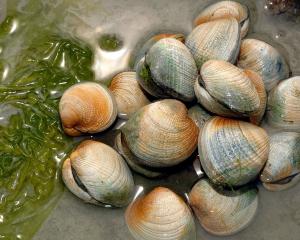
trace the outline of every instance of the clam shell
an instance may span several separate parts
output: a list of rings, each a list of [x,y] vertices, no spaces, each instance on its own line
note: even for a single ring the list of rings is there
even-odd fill
[[[270,94],[268,99],[267,110],[267,116],[269,124],[275,127],[282,128],[280,129],[293,131],[300,132],[300,77],[293,77],[288,79],[281,82]]]
[[[116,75],[113,79],[111,83],[109,88],[115,97],[117,105],[118,111],[118,116],[124,119],[128,119],[130,115],[131,115],[142,107],[150,103],[150,102],[145,95],[141,89],[137,81],[135,72],[123,72]]]
[[[196,27],[189,35],[186,40],[186,45],[190,50],[196,62],[198,69],[207,61],[213,59],[224,60],[233,63],[236,61],[240,46],[240,27],[236,19],[231,17],[232,18],[227,18],[219,19],[202,24]]]
[[[188,110],[188,115],[195,123],[200,129],[204,126],[205,122],[209,120],[209,119],[213,116],[209,113],[203,108],[199,105],[195,105]]]
[[[246,39],[242,41],[237,64],[239,67],[252,70],[260,74],[265,84],[266,91],[269,91],[278,84],[279,81],[285,79],[289,77],[289,68],[284,58],[275,48],[268,44],[262,41],[255,39]]]
[[[69,189],[77,196],[87,202],[103,205],[108,205],[116,207],[124,206],[128,204],[132,197],[134,186],[133,178],[130,171],[122,157],[112,148],[100,142],[85,140],[71,154],[69,158],[64,162],[62,174],[64,182]]]
[[[237,118],[240,117],[240,114],[232,111],[215,100],[200,84],[198,80],[195,83],[194,88],[195,94],[197,99],[199,103],[203,106],[209,111],[215,114],[226,117],[233,117]]]
[[[145,59],[146,63],[149,67],[151,74],[152,80],[155,88],[159,88],[163,93],[164,97],[172,96],[173,97],[185,101],[192,101],[195,97],[193,87],[195,82],[198,75],[196,65],[192,55],[191,54],[184,44],[177,40],[172,38],[165,38],[160,40],[152,46],[147,54]],[[150,95],[153,91],[150,90]],[[140,84],[144,87],[142,83]],[[147,91],[147,88],[144,89]]]
[[[300,133],[292,132],[282,132],[271,136],[270,141],[270,151],[268,160],[264,168],[260,177],[261,181],[265,184],[266,188],[270,190],[275,191],[286,189],[294,184],[300,180]]]
[[[136,157],[130,150],[127,145],[126,141],[124,141],[124,136],[123,138],[121,133],[117,135],[115,141],[115,146],[118,152],[123,156],[130,168],[136,172],[145,176],[149,178],[153,178],[160,177],[164,175],[164,173],[165,172],[147,168],[139,163],[142,161]]]
[[[142,165],[153,167],[168,167],[176,165],[185,160],[193,153],[197,146],[197,141],[199,130],[196,124],[188,117],[187,110],[184,104],[177,100],[169,99],[165,99],[148,105],[139,110],[136,114],[133,115],[121,129],[122,133],[130,151],[140,160]]]
[[[267,94],[265,88],[264,83],[260,75],[255,72],[251,70],[246,70],[244,71],[251,80],[255,87],[259,97],[260,101],[260,105],[258,110],[250,115],[250,122],[254,124],[259,125],[261,122],[265,113],[267,101]]]
[[[226,107],[236,112],[247,114],[255,112],[259,110],[260,104],[260,99],[257,91],[254,84],[247,74],[243,70],[238,68],[230,63],[220,60],[210,60],[203,64],[200,71],[202,84],[206,90],[213,98]]]
[[[254,218],[256,214],[258,206],[258,200],[257,189],[249,189],[241,191],[222,191],[214,188],[205,178],[196,183],[189,194],[190,204],[203,228],[210,233],[215,235],[222,236],[232,235],[246,228]]]
[[[110,91],[105,87],[99,84],[91,82],[86,82],[84,83],[76,84],[65,91],[59,103],[59,110],[60,116],[65,133],[72,136],[78,136],[85,133],[95,133],[103,131],[112,125],[117,116],[117,108],[115,100]]]
[[[145,196],[139,198],[128,207],[125,214],[126,223],[131,233],[136,240],[196,240],[196,233],[194,220],[191,211],[182,199],[176,194],[167,188],[157,187]]]
[[[239,23],[241,27],[241,35],[243,39],[247,34],[249,27],[250,20],[249,17],[249,11],[248,7],[244,5],[234,1],[220,1],[216,3],[211,5],[210,5],[203,10],[197,17],[194,22],[195,27],[196,26],[210,21],[217,19],[229,17],[234,17]]]
[[[221,185],[240,186],[249,182],[256,178],[267,160],[269,149],[269,139],[267,134],[264,129],[247,122],[219,117],[214,117],[206,123],[199,137],[198,147],[199,151],[201,164],[205,172],[212,181],[213,183]]]

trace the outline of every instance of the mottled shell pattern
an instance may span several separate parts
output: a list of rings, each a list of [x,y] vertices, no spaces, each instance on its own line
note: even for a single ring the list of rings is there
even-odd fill
[[[168,167],[176,165],[187,159],[193,153],[197,146],[197,141],[199,130],[196,124],[188,116],[187,110],[184,104],[177,100],[167,99],[152,103],[144,107],[131,117],[121,129],[122,134],[131,152],[139,159],[141,164],[150,167]]]
[[[165,38],[160,40],[151,47],[145,58],[144,68],[139,65],[137,70],[139,82],[143,88],[153,96],[166,98],[171,97],[185,101],[192,101],[195,97],[193,87],[198,75],[196,65],[192,55],[183,43],[173,38]],[[145,79],[141,72],[145,67],[149,69],[151,77],[149,79]]]
[[[197,17],[194,22],[195,27],[196,26],[213,20],[222,18],[233,17],[238,21],[241,27],[241,35],[243,39],[247,34],[249,27],[250,20],[249,17],[249,11],[248,7],[244,5],[234,1],[220,1],[216,3],[211,5],[210,5],[203,10]]]
[[[120,207],[125,206],[131,201],[134,189],[134,183],[132,175],[123,158],[112,148],[100,142],[90,140],[86,140],[81,143],[71,154],[65,161],[63,165],[62,175],[64,183],[72,193],[86,202],[104,206]]]
[[[235,186],[241,186],[255,179],[263,167],[268,158],[269,148],[269,139],[267,134],[264,129],[247,122],[219,117],[214,117],[206,123],[199,136],[198,146],[201,164],[205,172],[213,183],[220,185]]]
[[[123,72],[118,74],[113,78],[109,88],[115,97],[117,105],[118,111],[118,115],[120,118],[127,119],[134,113],[142,107],[150,103],[150,102],[145,95],[139,85],[137,81],[135,72]]]
[[[241,38],[240,33],[240,28],[239,24],[235,18],[231,17],[229,18],[225,18],[219,19],[202,24],[196,27],[188,36],[186,40],[186,46],[188,47],[195,59],[198,69],[202,68],[201,67],[206,61],[214,59],[227,61],[233,63],[236,61],[240,47],[240,42]]]
[[[195,105],[188,110],[188,116],[195,122],[199,129],[201,129],[204,125],[204,124],[213,116],[209,113],[203,108],[199,105],[197,105],[199,104]]]
[[[285,79],[289,77],[289,67],[286,62],[282,55],[272,46],[260,40],[254,39],[246,39],[242,41],[237,64],[240,67],[244,69],[249,69],[254,71],[260,74],[265,84],[266,91],[269,91],[277,85],[279,81]]]
[[[196,183],[189,194],[189,198],[190,204],[200,223],[205,230],[214,235],[223,236],[231,235],[241,231],[249,225],[254,218],[256,214],[258,206],[258,198],[257,189],[253,188],[234,191],[227,191],[214,188],[207,179],[202,179]]]
[[[167,188],[157,187],[145,196],[140,197],[131,204],[128,207],[125,214],[126,223],[131,233],[136,240],[196,240],[196,229],[192,213],[184,201],[176,194]]]
[[[117,107],[115,99],[111,92],[105,87],[99,84],[91,82],[87,82],[74,85],[65,91],[59,103],[59,113],[65,133],[72,136],[78,136],[85,133],[97,133],[103,131],[112,125],[117,116]]]
[[[268,98],[267,111],[267,118],[270,125],[286,130],[300,132],[300,78],[299,76],[293,77],[283,81],[274,89],[271,92]]]
[[[300,133],[292,132],[281,132],[271,136],[270,141],[270,151],[268,160],[261,174],[260,178],[266,188],[272,191],[277,191],[286,189],[292,186],[297,183],[300,179]]]

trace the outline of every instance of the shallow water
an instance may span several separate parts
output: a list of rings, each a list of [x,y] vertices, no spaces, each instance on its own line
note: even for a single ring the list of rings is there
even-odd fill
[[[213,1],[209,0],[171,0],[117,0],[113,1],[103,0],[56,0],[46,1],[40,0],[42,10],[38,13],[41,18],[41,26],[45,26],[49,23],[54,23],[58,28],[58,32],[75,36],[90,45],[94,53],[94,67],[96,80],[107,84],[112,76],[116,73],[131,67],[137,51],[147,39],[156,33],[181,33],[186,34],[191,31],[193,19],[202,8]],[[125,209],[106,209],[85,204],[66,190],[57,205],[34,239],[132,239],[125,225],[123,214]],[[237,235],[223,239],[259,239],[285,239],[298,240],[300,235],[300,185],[284,192],[274,193],[268,192],[261,187],[259,192],[260,202],[257,216],[249,227]],[[300,19],[287,14],[274,17],[268,14],[264,7],[264,1],[258,0],[254,1],[240,1],[247,4],[251,11],[251,26],[249,36],[267,41],[282,51],[289,63],[293,75],[300,75]],[[158,180],[151,180],[135,175],[136,185],[143,187],[145,192],[156,186],[168,186],[182,195],[189,190],[197,177],[191,163],[186,168],[166,178]],[[111,52],[100,49],[98,43],[100,36],[107,33],[115,34],[122,40],[123,46],[116,51]],[[10,73],[0,75],[5,80],[9,74],[13,74],[14,64],[13,58],[22,47],[22,41],[29,36],[25,35],[15,42],[15,52],[4,52],[2,58],[7,60],[10,64]],[[37,10],[31,0],[13,1],[9,0],[10,7],[15,8],[27,15]],[[110,131],[95,137],[113,146],[114,132]],[[198,239],[221,239],[205,233],[203,229],[198,226]],[[4,17],[4,0],[0,0],[0,22]],[[0,113],[9,110],[2,108]],[[268,128],[271,134],[274,130]]]

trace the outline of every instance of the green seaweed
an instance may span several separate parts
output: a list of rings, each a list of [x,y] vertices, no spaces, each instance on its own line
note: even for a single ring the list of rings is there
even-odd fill
[[[94,79],[91,69],[92,61],[92,51],[77,40],[44,33],[42,36],[34,40],[32,44],[21,53],[12,79],[7,83],[0,85],[0,103],[11,106],[18,110],[17,114],[10,116],[8,125],[0,127],[0,229],[0,239],[16,239],[21,236],[24,240],[31,238],[58,198],[62,189],[60,177],[60,163],[75,144],[73,140],[64,135],[59,120],[58,107],[59,99],[64,90],[76,83]]]

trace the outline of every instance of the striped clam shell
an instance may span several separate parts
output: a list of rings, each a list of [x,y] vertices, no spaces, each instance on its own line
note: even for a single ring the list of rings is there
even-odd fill
[[[242,41],[237,64],[239,67],[252,70],[260,74],[265,84],[266,91],[269,91],[277,85],[279,81],[285,79],[289,77],[289,67],[287,63],[281,54],[272,46],[260,40],[254,39],[246,39]]]
[[[212,234],[220,236],[225,236],[232,235],[246,228],[254,218],[256,214],[258,206],[258,198],[257,189],[253,188],[235,191],[227,191],[218,189],[212,186],[210,182],[206,179],[202,179],[196,183],[189,194],[190,204],[200,223],[205,230]]]
[[[243,114],[247,114],[252,113],[258,111],[260,104],[260,99],[257,91],[250,77],[241,69],[235,66],[230,63],[220,60],[210,60],[203,64],[200,71],[201,77],[200,81],[205,89],[213,98],[226,107],[233,111],[238,112]]]
[[[111,92],[105,87],[99,84],[91,82],[86,82],[84,83],[76,84],[65,91],[59,103],[59,113],[65,133],[72,136],[78,136],[85,133],[97,133],[103,131],[112,125],[117,116],[117,107],[115,99]]]
[[[122,157],[112,148],[100,142],[89,140],[85,140],[73,151],[68,159],[66,159],[63,165],[62,176],[65,184],[72,193],[86,202],[104,206],[122,207],[128,204],[132,198],[134,187],[134,182],[130,171]]]
[[[145,58],[145,64],[148,68],[151,74],[150,83],[142,77],[139,77],[139,82],[144,89],[151,94],[157,97],[165,97],[163,98],[171,97],[185,101],[192,101],[195,97],[193,87],[197,77],[197,68],[192,55],[183,43],[173,38],[165,38],[160,40],[151,47]],[[142,68],[138,65],[138,72]]]
[[[247,34],[249,27],[250,22],[249,15],[249,11],[248,7],[244,5],[234,1],[220,1],[211,5],[210,5],[203,10],[197,17],[194,22],[195,27],[196,26],[210,21],[217,19],[229,17],[234,17],[239,23],[241,27],[241,35],[243,39]]]
[[[136,240],[196,240],[196,231],[193,216],[189,208],[183,200],[176,194],[167,188],[157,187],[145,196],[143,196],[134,201],[126,210],[125,217],[127,225],[131,233]]]
[[[300,132],[300,76],[296,77],[293,77],[283,81],[274,89],[270,93],[268,98],[267,111],[267,118],[270,125],[286,130]]]
[[[165,100],[158,101],[144,107],[131,117],[121,129],[122,134],[131,152],[139,159],[141,164],[150,167],[168,167],[176,165],[187,159],[193,153],[197,146],[197,140],[199,131],[197,125],[188,116],[187,110],[184,104],[177,100],[171,99],[167,99]]]
[[[300,178],[300,133],[292,132],[281,132],[274,135],[270,137],[270,151],[268,160],[261,174],[260,178],[266,188],[272,191],[277,191],[286,189],[290,187],[299,182]]]
[[[201,164],[205,172],[213,183],[220,185],[237,186],[243,185],[255,179],[263,167],[268,158],[269,148],[269,139],[267,134],[264,129],[247,122],[219,117],[214,117],[206,123],[199,136],[198,146]]]
[[[202,68],[201,67],[206,61],[214,59],[223,60],[233,63],[236,61],[240,46],[240,26],[235,18],[229,17],[231,18],[225,18],[219,19],[202,24],[196,27],[188,36],[186,40],[186,46],[188,47],[195,59],[198,69]]]
[[[150,102],[145,95],[139,85],[137,81],[135,72],[123,72],[116,75],[113,79],[111,83],[109,88],[115,97],[117,105],[118,111],[118,116],[121,118],[127,119],[134,113],[142,107],[150,103]]]

